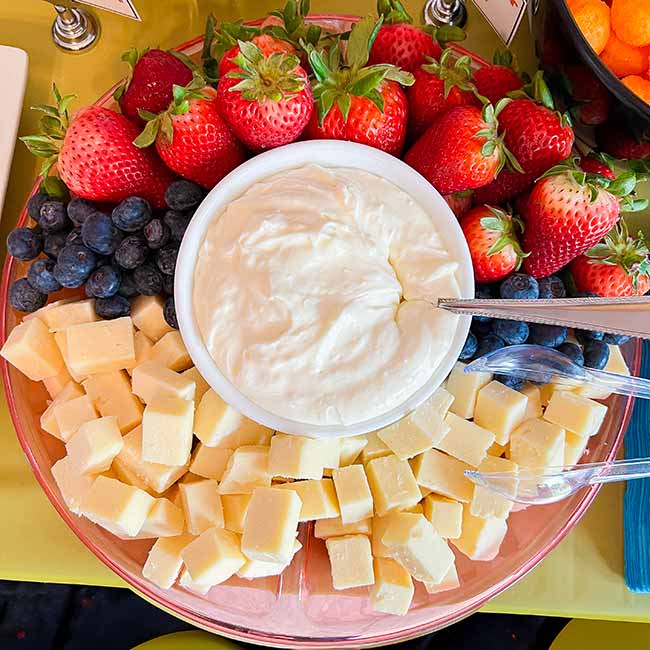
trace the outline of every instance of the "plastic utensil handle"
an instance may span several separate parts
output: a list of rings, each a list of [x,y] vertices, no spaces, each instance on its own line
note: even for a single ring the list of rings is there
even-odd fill
[[[620,460],[609,463],[597,463],[591,464],[591,466],[599,472],[588,480],[589,484],[594,484],[605,483],[650,477],[650,458],[639,458],[630,460]]]
[[[650,399],[650,380],[643,378],[625,375],[599,370],[590,370],[587,371],[588,375],[588,381],[593,385],[607,389],[614,393],[633,396],[646,399]]]

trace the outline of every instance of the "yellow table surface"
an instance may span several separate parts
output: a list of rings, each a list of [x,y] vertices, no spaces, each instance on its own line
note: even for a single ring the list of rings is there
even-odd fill
[[[100,13],[103,34],[97,45],[87,53],[75,55],[60,53],[53,44],[49,32],[54,10],[41,0],[26,0],[22,2],[4,2],[0,8],[0,43],[25,48],[30,55],[30,71],[25,106],[49,101],[49,86],[54,79],[65,92],[77,92],[80,106],[94,100],[125,73],[118,55],[132,45],[170,47],[201,33],[208,10],[227,20],[258,17],[280,4],[281,0],[224,1],[220,0],[135,0],[144,22],[137,23],[104,12]],[[483,611],[539,614],[650,622],[650,596],[633,595],[625,589],[623,570],[622,486],[606,486],[579,526],[534,571],[514,587],[488,604]],[[96,559],[62,522],[38,486],[15,438],[4,395],[0,396],[0,579],[124,586],[122,582]],[[2,238],[12,227],[36,174],[37,164],[18,144],[0,230]],[[494,35],[470,4],[469,47],[487,57],[497,42]],[[313,0],[312,11],[365,14],[373,9],[375,1]],[[519,34],[514,48],[525,68],[532,64],[532,52],[525,27]],[[21,122],[21,133],[33,132],[37,117],[25,109]],[[416,16],[423,2],[404,2]]]

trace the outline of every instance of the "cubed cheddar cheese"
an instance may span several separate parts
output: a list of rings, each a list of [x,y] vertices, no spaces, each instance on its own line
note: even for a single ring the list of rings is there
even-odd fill
[[[54,334],[55,341],[59,349],[64,362],[65,368],[75,382],[80,383],[85,378],[84,375],[77,372],[71,367],[68,354],[66,334],[65,331],[59,331]]]
[[[406,417],[394,424],[377,431],[377,435],[388,448],[401,460],[407,460],[431,448],[443,439],[449,430],[449,426],[445,422],[443,416],[436,411],[432,411],[427,418],[427,427],[426,431],[415,423],[411,417]]]
[[[405,512],[423,514],[424,510],[423,506],[421,502],[420,502],[402,510],[400,511]]]
[[[198,438],[206,445],[212,447],[218,446],[224,438],[238,429],[244,416],[230,406],[212,389],[208,389],[204,394],[197,407],[195,422],[195,431]]]
[[[353,523],[373,516],[373,498],[363,465],[351,465],[333,471],[333,479],[341,515],[341,519],[344,524]]]
[[[338,468],[340,465],[340,459],[341,447],[339,439],[333,438],[327,439],[323,438],[318,440],[319,444],[319,449],[318,453],[322,461],[324,469],[328,469],[330,470]]]
[[[149,357],[174,371],[179,372],[189,369],[192,365],[192,361],[181,337],[180,332],[176,331],[172,331],[165,334],[154,344]]]
[[[407,570],[390,558],[374,558],[373,562],[375,582],[370,588],[370,603],[373,610],[394,615],[404,615],[408,612],[414,593],[414,587],[412,579]]]
[[[470,466],[437,450],[430,450],[412,459],[411,466],[418,485],[440,494],[465,503],[471,500],[473,492],[473,485],[464,473]]]
[[[193,400],[195,396],[196,386],[193,379],[189,376],[174,372],[156,361],[147,360],[134,368],[132,372],[132,391],[146,404],[159,397],[174,397],[189,400]]]
[[[293,557],[286,563],[280,563],[255,560],[247,560],[245,564],[237,571],[237,576],[250,580],[269,576],[280,575],[286,569],[293,559]],[[298,540],[294,540],[293,556],[303,547]]]
[[[416,481],[410,466],[406,460],[400,460],[395,454],[370,460],[365,468],[377,516],[383,516],[392,511],[403,510],[415,506],[422,498]]]
[[[518,464],[519,468],[534,468],[543,470],[547,468],[560,466],[564,464],[565,431],[562,427],[542,419],[533,419],[525,422],[512,434],[508,454],[509,459]]]
[[[461,362],[457,362],[452,370],[447,380],[446,389],[454,398],[449,410],[453,413],[462,418],[468,419],[473,418],[479,390],[489,383],[492,379],[491,373],[477,372],[465,373],[464,370],[467,364]]]
[[[368,437],[362,435],[360,436],[352,436],[340,438],[340,457],[339,466],[344,467],[350,465],[355,462],[365,447],[368,443]]]
[[[187,531],[194,535],[199,535],[212,526],[223,527],[224,523],[224,517],[222,505],[216,480],[204,479],[178,483]]]
[[[513,505],[512,501],[485,487],[475,484],[473,497],[470,503],[470,514],[476,517],[487,518],[507,518],[511,511]],[[489,456],[479,465],[478,470],[482,472],[517,472],[519,466],[510,460],[503,458],[491,457]],[[514,476],[509,482],[513,490],[516,488],[517,478]]]
[[[574,465],[579,463],[584,455],[590,439],[578,436],[570,432],[566,432],[564,456],[563,466]]]
[[[597,434],[607,412],[607,406],[569,391],[560,391],[553,394],[544,414],[544,419],[557,425],[581,437],[587,437]]]
[[[56,419],[54,415],[54,411],[59,404],[83,396],[84,392],[82,387],[74,381],[70,381],[59,393],[56,398],[52,401],[42,414],[40,418],[40,425],[43,430],[60,439],[61,435],[59,429]]]
[[[391,557],[390,549],[383,545],[382,539],[391,522],[393,517],[397,516],[400,513],[391,513],[385,516],[376,516],[372,518],[371,543],[372,555],[375,557],[380,557],[387,558]]]
[[[144,411],[142,422],[142,461],[171,465],[183,465],[189,462],[193,436],[194,402],[174,397],[158,397],[147,404]]]
[[[459,587],[460,583],[456,567],[453,564],[440,583],[435,583],[427,582],[423,583],[426,591],[430,594],[437,594],[455,589]]]
[[[183,510],[166,498],[156,498],[147,516],[137,537],[141,539],[148,538],[168,537],[179,536],[184,532],[185,522]]]
[[[319,479],[323,477],[324,459],[320,453],[321,441],[317,439],[301,436],[277,434],[271,438],[269,457],[269,471],[273,477],[300,479]]]
[[[450,409],[455,397],[445,388],[439,387],[427,400],[413,411],[410,416],[411,420],[424,431],[431,433],[430,428],[438,429],[439,424],[439,418],[444,418]]]
[[[123,447],[123,440],[115,417],[110,416],[91,420],[81,425],[77,431],[66,443],[67,452],[82,473],[87,474],[101,473],[109,469],[114,459]]]
[[[223,511],[224,525],[226,529],[239,534],[243,533],[246,513],[251,498],[251,494],[241,494],[239,495],[222,495],[221,499]]]
[[[181,556],[193,582],[203,585],[214,585],[222,583],[233,575],[245,564],[246,560],[240,549],[239,539],[235,534],[222,528],[213,527],[206,530],[182,549]]]
[[[314,537],[321,539],[327,539],[331,537],[335,537],[359,534],[370,535],[372,531],[372,525],[373,519],[369,519],[347,524],[343,524],[340,517],[335,518],[321,519],[316,521],[314,527]]]
[[[235,450],[228,461],[219,488],[220,494],[251,494],[256,487],[271,487],[271,475],[269,471],[269,447],[261,446],[244,446]]]
[[[196,367],[194,366],[180,373],[181,376],[194,382],[196,387],[194,398],[197,403],[199,403],[203,396],[209,389],[209,385],[202,376]]]
[[[332,583],[335,590],[341,590],[374,584],[373,560],[369,538],[364,535],[347,535],[342,537],[331,537],[326,540],[326,546],[331,565]]]
[[[496,442],[503,445],[507,443],[513,430],[525,419],[528,400],[527,396],[497,381],[493,381],[483,387],[478,392],[474,414],[474,423],[492,432],[495,436]]]
[[[528,398],[526,409],[524,415],[524,420],[542,417],[543,412],[540,387],[530,383],[526,383],[521,392],[523,394]]]
[[[487,452],[488,456],[501,457],[507,450],[509,445],[501,445],[495,441],[490,447]]]
[[[447,539],[455,539],[460,537],[462,528],[463,505],[459,502],[440,495],[430,494],[423,499],[423,514],[433,527],[436,533],[441,537]]]
[[[86,300],[61,301],[48,309],[44,309],[39,317],[45,324],[51,332],[57,332],[73,325],[98,321],[100,320],[96,313],[94,306],[95,299],[84,299]]]
[[[447,433],[434,447],[474,467],[478,465],[487,456],[487,451],[495,441],[495,437],[492,432],[470,421],[464,419],[450,412],[446,417],[445,421],[449,428]]]
[[[57,396],[70,381],[72,381],[72,378],[65,365],[57,375],[43,379],[43,383],[49,395],[54,400]]]
[[[506,519],[500,518],[482,518],[473,516],[470,512],[470,508],[467,504],[463,510],[462,533],[459,538],[450,540],[454,546],[471,560],[480,561],[491,561],[498,555],[501,545],[507,531]]]
[[[137,330],[134,334],[134,340],[135,360],[133,366],[127,368],[127,373],[132,374],[133,368],[143,363],[151,358],[151,352],[153,348],[153,342],[141,331]]]
[[[163,589],[171,588],[178,576],[182,566],[181,552],[194,538],[186,533],[173,537],[164,537],[157,540],[150,550],[142,571],[144,577]]]
[[[193,580],[187,568],[182,568],[178,582],[179,585],[185,589],[193,593],[204,596],[209,592],[213,585],[199,583]]]
[[[94,475],[82,474],[79,469],[71,458],[67,456],[55,462],[51,469],[52,475],[58,487],[64,501],[72,513],[79,514],[81,503],[86,494],[92,485],[96,477]]]
[[[604,369],[605,371],[630,376],[630,371],[619,346],[615,345],[609,345],[609,357]],[[577,394],[587,398],[603,400],[608,398],[611,395],[611,391],[597,386],[589,382],[586,382],[573,391]]]
[[[234,450],[220,447],[208,447],[200,442],[193,451],[190,466],[190,471],[195,475],[216,480],[221,482],[229,460],[232,455]]]
[[[278,488],[291,490],[297,493],[302,503],[299,521],[303,522],[315,520],[332,518],[340,516],[340,511],[337,497],[332,479],[324,478],[325,479],[297,481],[290,483],[286,483],[278,486]]]
[[[148,338],[155,342],[162,338],[165,334],[174,331],[172,327],[168,325],[164,317],[164,302],[160,296],[139,296],[131,302],[131,317],[135,326],[140,330],[144,332]]]
[[[81,383],[100,415],[105,416],[116,416],[119,429],[123,433],[130,431],[141,423],[142,419],[143,408],[141,403],[131,390],[131,383],[125,372],[121,370],[117,370],[89,376]]]
[[[53,413],[58,429],[58,437],[66,443],[78,430],[81,425],[92,420],[96,419],[98,415],[90,399],[86,394],[81,396],[59,403],[53,408]]]
[[[45,324],[44,313],[61,305],[77,301],[75,298],[66,298],[60,300],[47,303],[47,304],[34,312],[24,314],[22,321],[25,322],[35,318],[39,318]]]
[[[373,432],[367,435],[367,443],[361,451],[360,456],[361,462],[364,464],[375,458],[388,455],[392,453],[389,447],[382,441],[377,432]]]

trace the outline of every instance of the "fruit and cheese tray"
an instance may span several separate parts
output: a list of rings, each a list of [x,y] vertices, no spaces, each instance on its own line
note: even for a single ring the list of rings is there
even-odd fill
[[[648,247],[642,235],[628,232],[622,213],[647,207],[635,194],[639,166],[583,147],[568,116],[556,111],[542,73],[523,74],[507,51],[488,64],[463,48],[461,29],[417,27],[397,0],[379,0],[377,14],[361,18],[309,17],[309,3],[292,1],[257,23],[223,23],[210,16],[204,37],[172,51],[135,47],[123,56],[129,75],[97,104],[81,108],[55,84],[53,105],[40,105],[42,133],[21,138],[44,165],[19,224],[9,235],[3,281],[3,376],[15,427],[38,479],[66,522],[98,556],[144,595],[201,626],[252,641],[313,647],[356,646],[415,636],[459,619],[520,578],[560,541],[595,496],[596,487],[557,504],[527,509],[470,482],[464,470],[505,471],[613,459],[632,403],[587,385],[531,384],[510,376],[463,372],[468,361],[510,345],[526,343],[555,348],[579,365],[626,374],[638,364],[638,349],[623,336],[515,321],[459,316],[434,307],[437,297],[522,299],[643,295],[649,287]]]

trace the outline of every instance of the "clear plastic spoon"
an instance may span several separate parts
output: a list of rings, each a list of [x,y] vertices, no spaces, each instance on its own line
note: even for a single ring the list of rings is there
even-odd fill
[[[475,470],[466,470],[465,475],[476,484],[489,489],[510,500],[524,504],[537,505],[552,503],[568,497],[583,488],[598,484],[650,477],[650,458],[640,458],[632,460],[622,460],[563,467],[546,468],[542,474],[532,469],[524,469],[513,472],[492,473]]]
[[[497,350],[473,361],[466,366],[465,372],[481,371],[507,375],[530,381],[546,383],[571,384],[578,382],[587,382],[594,387],[602,388],[608,392],[645,398],[650,398],[650,380],[621,374],[581,367],[574,363],[570,358],[554,349],[536,345],[518,345]]]

